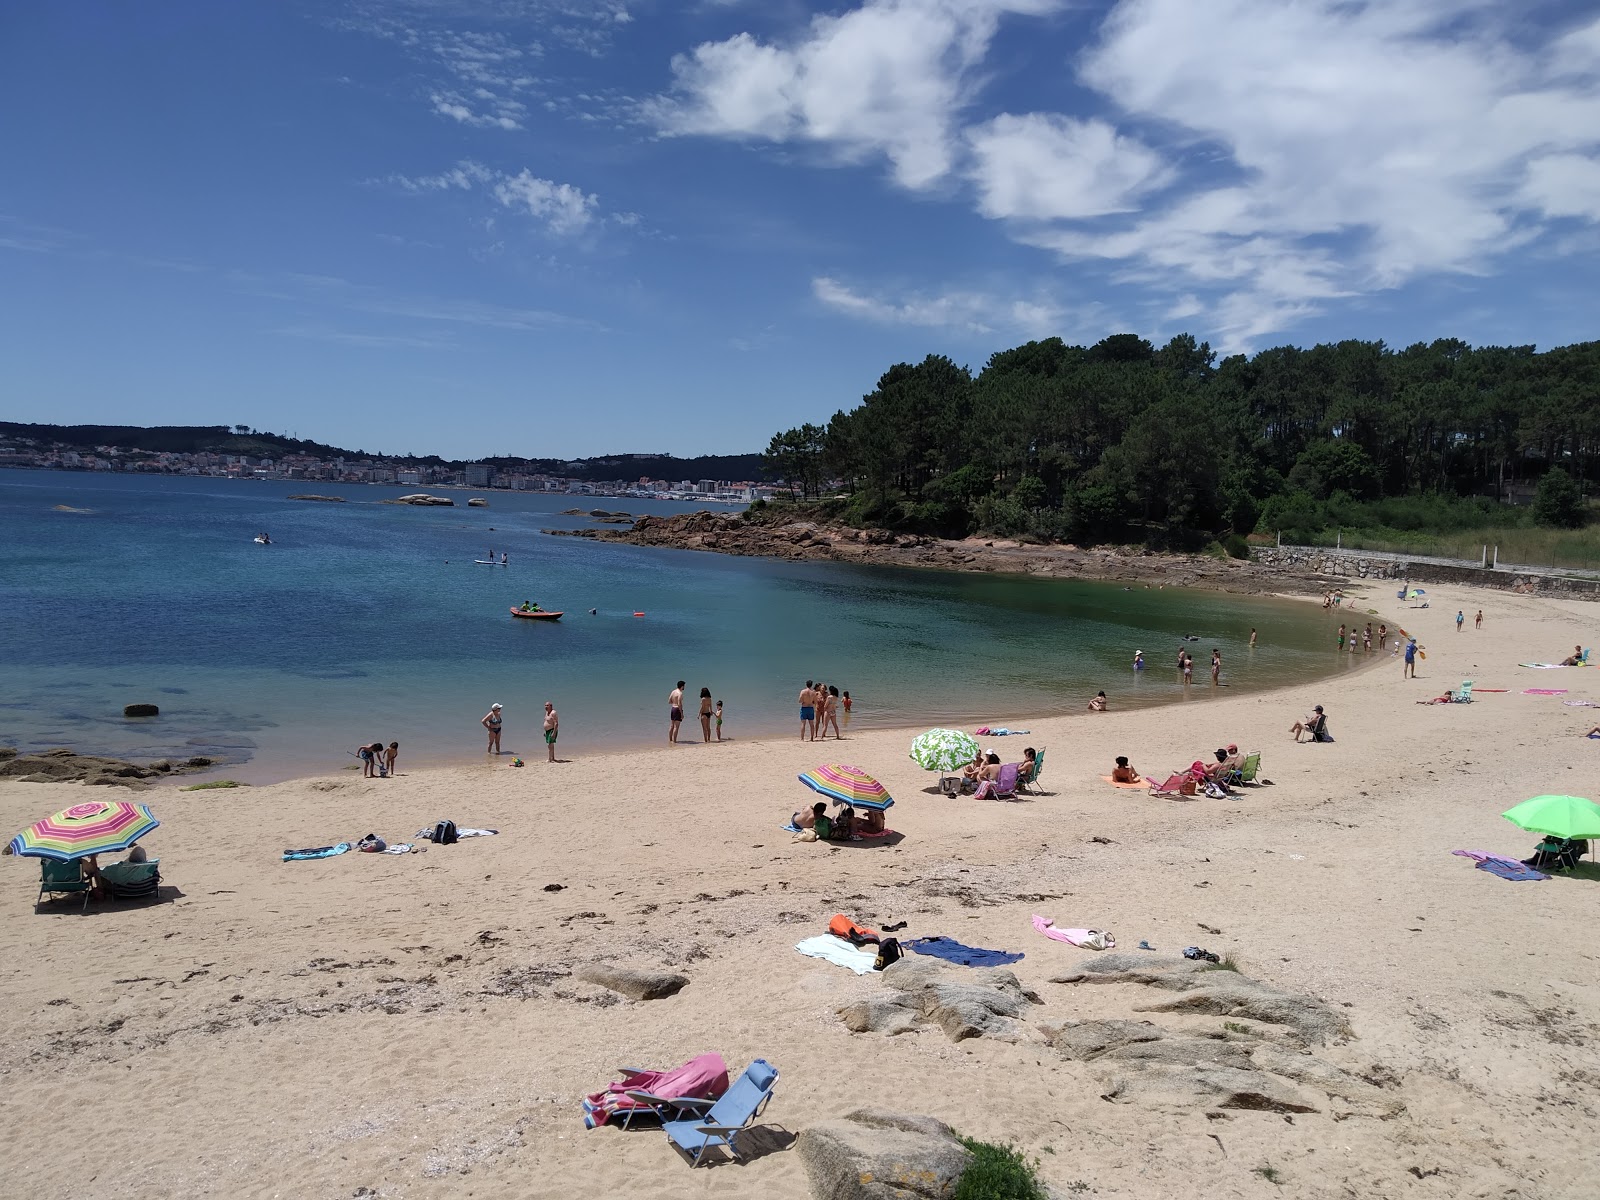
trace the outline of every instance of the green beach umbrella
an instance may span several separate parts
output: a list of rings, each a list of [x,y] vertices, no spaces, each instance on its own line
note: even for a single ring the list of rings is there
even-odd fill
[[[961,731],[935,728],[917,736],[911,744],[910,757],[924,770],[954,771],[974,760],[979,748],[975,738]]]
[[[1585,798],[1562,795],[1541,795],[1525,801],[1502,814],[1508,820],[1526,830],[1569,839],[1600,839],[1600,806]]]

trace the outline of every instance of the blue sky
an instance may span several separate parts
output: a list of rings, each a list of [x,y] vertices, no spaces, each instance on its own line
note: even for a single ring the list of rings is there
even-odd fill
[[[343,444],[460,456],[760,450],[773,431],[853,405],[891,363],[943,352],[978,369],[991,352],[1051,333],[1088,343],[1124,330],[1159,339],[1187,330],[1225,351],[1353,337],[1553,345],[1595,338],[1600,257],[1600,14],[1593,3],[1490,4],[1489,0],[1123,0],[873,0],[823,7],[782,0],[403,0],[91,2],[10,7],[0,21],[0,347],[4,417],[69,422],[242,423]]]

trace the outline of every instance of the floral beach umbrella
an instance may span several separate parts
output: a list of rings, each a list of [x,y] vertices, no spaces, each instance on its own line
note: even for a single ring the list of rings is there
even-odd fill
[[[13,838],[5,848],[9,854],[70,861],[93,855],[124,850],[160,825],[147,806],[123,801],[88,801],[74,806],[35,823]]]
[[[974,760],[978,752],[978,743],[971,735],[959,730],[935,728],[918,735],[911,744],[910,757],[924,770],[947,772],[955,771]]]
[[[1562,795],[1543,795],[1529,799],[1502,814],[1508,820],[1526,830],[1569,839],[1600,839],[1600,806],[1585,798]]]
[[[894,803],[885,787],[859,767],[842,764],[825,764],[798,776],[799,781],[821,795],[856,807],[885,810]]]

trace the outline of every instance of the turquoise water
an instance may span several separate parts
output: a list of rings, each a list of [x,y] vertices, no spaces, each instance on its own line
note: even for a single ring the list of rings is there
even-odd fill
[[[542,755],[537,723],[547,698],[561,711],[563,754],[665,739],[667,694],[677,678],[726,702],[726,737],[798,731],[794,698],[807,678],[821,678],[853,692],[852,728],[944,723],[1025,725],[1027,718],[1077,711],[1102,687],[1117,708],[1184,699],[1173,665],[1181,635],[1201,634],[1192,703],[1208,700],[1210,648],[1222,648],[1228,686],[1257,689],[1349,669],[1332,648],[1330,621],[1319,608],[1297,602],[1093,583],[730,557],[544,536],[540,529],[588,524],[559,511],[579,506],[670,513],[688,505],[488,492],[491,508],[429,508],[380,504],[380,500],[416,489],[0,470],[0,631],[7,683],[0,697],[0,744],[146,757],[205,753],[247,763],[228,774],[253,781],[342,766],[359,742],[400,740],[403,763],[412,766],[481,754],[479,719],[494,700],[505,704],[505,750]],[[558,624],[518,621],[507,610],[527,598],[567,614]],[[288,494],[311,490],[346,495],[344,505],[288,501]],[[157,702],[161,718],[126,721],[123,704]],[[490,549],[510,552],[509,568],[473,565]],[[1128,664],[1142,647],[1151,668],[1137,676]],[[1257,650],[1246,649],[1251,626],[1261,631]],[[259,530],[270,531],[272,546],[253,544]],[[692,714],[682,739],[700,737]]]

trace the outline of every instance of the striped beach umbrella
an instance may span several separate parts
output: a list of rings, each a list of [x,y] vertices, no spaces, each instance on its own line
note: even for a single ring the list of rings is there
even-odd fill
[[[825,764],[798,776],[799,781],[823,796],[858,807],[885,810],[894,803],[885,787],[859,767],[841,764]]]
[[[923,770],[954,771],[972,762],[978,753],[978,742],[964,731],[935,728],[918,735],[911,744],[910,756]]]
[[[35,823],[11,840],[5,849],[11,854],[70,861],[93,855],[124,850],[160,825],[146,805],[110,800],[84,802]]]

